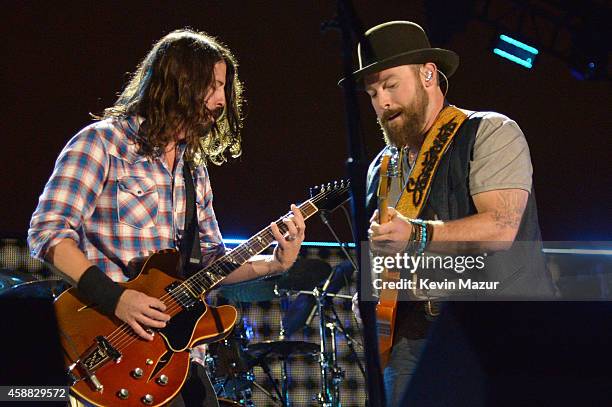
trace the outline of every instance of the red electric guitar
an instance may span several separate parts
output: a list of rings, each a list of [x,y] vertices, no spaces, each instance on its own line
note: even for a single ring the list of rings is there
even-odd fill
[[[254,255],[262,252],[275,240],[268,226],[245,242],[210,265],[184,280],[178,279],[179,253],[172,249],[159,251],[147,259],[139,275],[124,286],[160,299],[167,307],[166,312],[172,317],[165,328],[156,330],[153,341],[147,341],[137,336],[128,325],[118,319],[105,316],[96,309],[96,304],[89,304],[80,299],[76,290],[72,288],[61,294],[55,302],[55,306],[67,370],[72,381],[71,392],[75,397],[98,406],[158,406],[169,402],[180,390],[187,376],[189,365],[189,349],[197,344],[214,342],[222,339],[229,334],[237,318],[237,310],[231,306],[212,307],[206,304],[204,299],[208,291],[221,282],[224,278]],[[349,185],[343,181],[320,187],[320,192],[298,207],[306,220],[321,209],[333,210],[349,198]],[[275,222],[283,234],[287,229],[281,218]]]

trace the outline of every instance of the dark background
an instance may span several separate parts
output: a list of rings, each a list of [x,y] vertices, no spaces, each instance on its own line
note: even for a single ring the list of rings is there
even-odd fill
[[[73,2],[15,2],[3,5],[1,29],[3,99],[1,113],[3,147],[0,151],[2,161],[0,235],[24,237],[38,197],[51,172],[58,153],[72,135],[90,122],[89,112],[98,113],[113,103],[130,73],[155,41],[173,29],[189,26],[219,36],[237,55],[248,102],[242,157],[226,165],[210,168],[215,197],[215,208],[225,237],[247,237],[286,211],[290,202],[305,200],[309,186],[345,177],[346,143],[343,94],[335,84],[341,75],[340,36],[336,31],[321,33],[320,23],[334,15],[335,1],[270,2],[205,1],[197,2]],[[462,63],[452,79],[448,97],[453,104],[470,109],[499,111],[518,121],[530,145],[543,236],[548,240],[610,240],[610,81],[576,81],[562,59],[542,51],[534,69],[528,70],[491,54],[496,31],[491,25],[475,18],[458,27],[446,43],[433,43],[457,51]],[[356,2],[355,7],[366,28],[388,20],[414,20],[430,31],[432,25],[453,21],[453,13],[428,1],[429,18],[423,1]],[[368,98],[361,95],[362,113],[368,161],[383,145]],[[307,240],[331,240],[319,221],[311,222]],[[334,221],[346,236],[345,218],[336,215]]]

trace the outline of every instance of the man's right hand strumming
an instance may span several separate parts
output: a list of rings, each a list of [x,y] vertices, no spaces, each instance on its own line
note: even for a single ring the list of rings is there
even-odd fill
[[[130,289],[126,289],[114,282],[98,268],[89,261],[74,240],[68,238],[63,240],[48,250],[47,259],[71,281],[76,282],[76,286],[80,293],[88,300],[98,305],[99,311],[109,316],[116,316],[131,327],[137,335],[147,340],[153,340],[153,335],[146,330],[152,328],[162,328],[166,326],[166,322],[170,319],[169,315],[163,313],[167,308],[159,299],[148,296],[143,293]]]
[[[149,340],[153,340],[153,333],[147,328],[164,328],[170,316],[164,313],[166,306],[163,302],[156,298],[148,296],[145,294],[136,290],[126,289],[121,295],[115,309],[115,315],[120,319],[128,324],[134,331],[137,334],[144,339]]]

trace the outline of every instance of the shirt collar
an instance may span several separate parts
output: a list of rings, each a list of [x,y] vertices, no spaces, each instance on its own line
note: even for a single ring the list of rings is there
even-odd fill
[[[138,153],[138,147],[136,141],[136,136],[140,127],[145,120],[145,117],[134,115],[121,119],[118,124],[121,129],[125,137],[117,137],[111,148],[115,149],[115,154],[121,157],[132,164],[149,160],[149,158],[143,155]],[[186,143],[180,141],[177,145],[177,155],[181,161],[186,150]],[[151,161],[161,160],[162,156],[153,158]]]

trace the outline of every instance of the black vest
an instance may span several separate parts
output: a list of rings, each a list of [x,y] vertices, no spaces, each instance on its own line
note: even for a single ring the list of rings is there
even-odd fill
[[[489,281],[500,281],[499,290],[495,292],[512,298],[550,298],[553,292],[551,280],[545,266],[533,186],[512,249],[487,255],[486,269],[495,274],[483,277]],[[441,161],[434,177],[427,201],[421,215],[422,219],[437,219],[447,221],[463,218],[477,213],[470,191],[469,181],[470,163],[473,158],[473,149],[477,131],[483,114],[474,113],[462,125]],[[377,206],[377,192],[381,159],[386,147],[378,155],[370,165],[366,193],[366,207],[370,217]],[[474,299],[487,295],[476,292]]]

